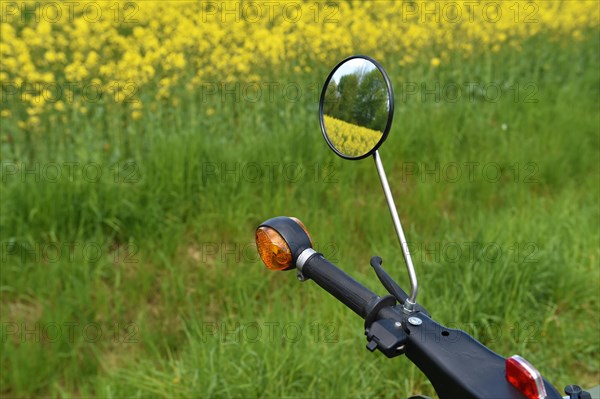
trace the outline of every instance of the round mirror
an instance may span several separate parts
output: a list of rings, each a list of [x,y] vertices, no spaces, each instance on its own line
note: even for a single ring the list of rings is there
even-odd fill
[[[368,57],[356,55],[348,58],[339,63],[329,75],[324,85],[320,100],[320,121],[323,134],[328,144],[336,154],[346,159],[362,159],[372,154],[384,142],[390,129],[393,115],[393,91],[388,77],[384,69],[374,60]]]

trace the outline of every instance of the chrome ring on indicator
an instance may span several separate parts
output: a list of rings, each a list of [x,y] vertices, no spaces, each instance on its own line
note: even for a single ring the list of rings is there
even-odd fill
[[[300,255],[298,257],[296,262],[296,266],[301,274],[303,266],[306,262],[312,255],[317,253],[314,249],[310,248],[306,248],[306,249],[302,251]]]

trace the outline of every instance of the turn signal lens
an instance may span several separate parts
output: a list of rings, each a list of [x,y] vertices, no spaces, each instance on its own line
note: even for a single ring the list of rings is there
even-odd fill
[[[291,250],[283,238],[278,232],[271,228],[262,226],[258,228],[256,232],[256,244],[261,258],[267,267],[272,270],[285,270],[294,268]]]
[[[508,381],[529,399],[543,399],[547,397],[545,388],[541,374],[527,361],[523,358],[517,355],[511,357],[506,359],[505,366],[506,377]]]

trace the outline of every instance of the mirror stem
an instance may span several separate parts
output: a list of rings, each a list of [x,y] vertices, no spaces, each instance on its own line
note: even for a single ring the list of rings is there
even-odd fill
[[[404,308],[408,311],[412,311],[416,303],[416,299],[418,291],[418,285],[415,271],[405,236],[402,227],[388,182],[378,150],[376,150],[373,155],[382,186],[389,208],[397,235],[401,245],[405,262],[408,270],[411,287],[411,292],[409,297],[404,304]]]

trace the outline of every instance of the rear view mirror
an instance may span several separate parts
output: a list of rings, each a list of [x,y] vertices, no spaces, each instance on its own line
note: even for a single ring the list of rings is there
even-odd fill
[[[418,291],[418,285],[415,271],[407,243],[378,150],[387,137],[392,123],[394,106],[392,86],[385,70],[373,59],[359,54],[345,59],[336,65],[326,80],[320,98],[320,122],[323,135],[330,148],[339,156],[345,159],[356,160],[373,155],[376,166],[406,264],[411,286],[411,293],[404,303],[404,308],[408,311],[413,311]]]
[[[322,91],[320,101],[320,119],[322,132],[327,143],[336,154],[346,159],[362,159],[374,153],[385,140],[390,129],[392,121],[394,105],[392,88],[388,77],[384,69],[374,60],[368,57],[356,55],[348,58],[339,63],[328,76]]]

